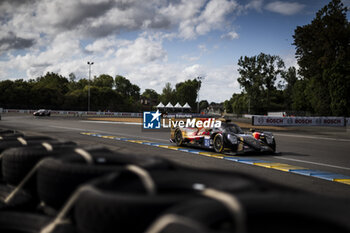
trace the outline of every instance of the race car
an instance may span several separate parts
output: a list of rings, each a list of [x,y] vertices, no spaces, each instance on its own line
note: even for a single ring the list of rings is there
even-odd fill
[[[229,151],[237,154],[261,152],[272,153],[276,152],[276,143],[273,134],[270,132],[261,132],[252,130],[248,133],[246,133],[237,125],[228,121],[222,122],[220,127],[204,128],[199,128],[177,127],[171,129],[171,137],[170,141],[175,143],[179,146],[187,145],[190,146],[195,146],[214,150],[218,153],[228,152]]]
[[[41,109],[39,110],[34,112],[33,115],[36,116],[50,116],[51,112],[50,110]]]

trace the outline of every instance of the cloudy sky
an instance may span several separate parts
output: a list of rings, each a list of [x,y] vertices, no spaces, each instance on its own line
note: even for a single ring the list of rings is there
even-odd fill
[[[217,102],[229,99],[234,92],[241,92],[237,80],[237,62],[240,56],[253,56],[261,52],[282,56],[287,66],[296,65],[292,36],[297,25],[309,24],[319,9],[329,2],[324,0],[282,0],[278,1],[270,0],[114,0],[0,0],[0,80],[20,78],[24,79],[35,78],[49,72],[55,72],[67,77],[72,72],[79,78],[86,78],[88,74],[87,61],[93,61],[92,75],[108,74],[114,76],[119,73],[141,87],[142,91],[148,87],[160,92],[167,81],[172,84],[199,76],[205,77],[199,98]],[[349,0],[344,0],[345,4],[349,6]]]

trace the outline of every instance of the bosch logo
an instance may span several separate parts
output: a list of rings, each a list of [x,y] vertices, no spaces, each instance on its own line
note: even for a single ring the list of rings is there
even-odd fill
[[[283,119],[269,119],[269,118],[265,121],[268,123],[276,124],[283,123]]]
[[[312,120],[310,119],[295,119],[295,123],[298,124],[312,124]]]
[[[339,119],[324,119],[323,123],[326,124],[340,124],[341,122],[341,120]]]

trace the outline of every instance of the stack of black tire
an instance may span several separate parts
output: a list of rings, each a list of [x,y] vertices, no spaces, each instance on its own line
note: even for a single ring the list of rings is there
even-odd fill
[[[313,195],[270,183],[258,178],[236,173],[197,169],[181,166],[167,160],[146,155],[120,153],[101,147],[81,147],[73,142],[56,140],[48,137],[36,136],[26,136],[17,131],[0,130],[0,151],[1,173],[0,196],[0,232],[32,233],[39,232],[86,233],[103,232],[138,233],[173,233],[206,232],[210,233],[251,232],[350,232],[350,203],[345,200],[339,200]]]

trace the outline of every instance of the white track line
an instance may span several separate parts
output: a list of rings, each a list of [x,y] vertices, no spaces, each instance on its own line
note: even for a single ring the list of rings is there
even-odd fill
[[[289,158],[284,157],[274,156],[274,158],[279,159],[292,161],[305,163],[312,164],[316,165],[329,167],[342,169],[346,170],[350,170],[350,168],[346,167],[339,166],[327,164],[314,162],[302,160]]]
[[[56,128],[72,130],[84,132],[85,131],[100,133],[113,135],[122,136],[138,139],[153,140],[160,141],[169,142],[169,140],[162,139],[149,137],[142,137],[128,134],[124,134],[112,132],[97,130],[92,129],[86,130],[88,129],[74,128],[70,127],[54,126],[50,126],[48,127]]]

